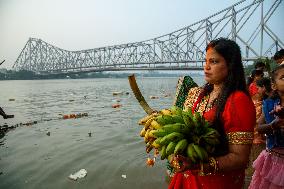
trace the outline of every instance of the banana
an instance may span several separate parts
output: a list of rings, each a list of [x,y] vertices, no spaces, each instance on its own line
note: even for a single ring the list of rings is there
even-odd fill
[[[165,122],[164,126],[165,125],[174,123],[174,121],[171,115],[163,115],[162,118],[163,118]]]
[[[184,124],[180,123],[176,123],[174,124],[169,124],[164,126],[163,129],[164,130],[167,132],[171,133],[173,132],[188,133],[190,131],[188,127]]]
[[[145,143],[149,142],[149,138],[144,137],[144,141]]]
[[[150,138],[149,133],[151,130],[149,128],[146,132],[144,138],[146,143],[146,140],[148,142]]]
[[[217,130],[216,130],[212,128],[206,128],[206,133],[202,136],[206,137],[210,137],[208,136],[212,137],[216,137],[216,138],[220,137],[220,135]]]
[[[170,156],[169,154],[167,158],[168,162],[171,162],[174,156],[174,154],[170,154]]]
[[[174,153],[175,148],[177,144],[178,143],[172,142],[171,142],[167,145],[166,150],[166,152],[167,156],[168,156]]]
[[[153,141],[149,140],[146,144],[146,148],[150,146],[151,146]]]
[[[143,128],[140,132],[140,136],[143,137],[145,136],[146,132],[145,128]]]
[[[141,125],[144,125],[144,127],[140,132],[140,136],[143,137],[146,144],[146,152],[149,153],[153,148],[157,151],[159,150],[162,160],[166,158],[171,156],[180,154],[188,156],[190,160],[194,163],[204,162],[208,160],[208,154],[212,154],[216,147],[216,145],[220,143],[219,139],[220,135],[216,129],[212,128],[206,120],[197,112],[193,114],[191,110],[185,111],[178,107],[174,106],[169,109],[163,109],[158,113],[156,112],[141,119],[137,122]]]
[[[144,125],[149,119],[156,116],[157,114],[158,113],[153,113],[151,114],[146,116],[139,120],[138,124],[140,125]]]
[[[206,136],[208,137],[203,137],[206,143],[214,146],[220,143],[221,142],[217,139],[219,138],[214,137]]]
[[[151,123],[154,119],[154,117],[151,117],[151,118],[147,120],[144,126],[146,131],[147,129],[148,131],[149,126],[150,128]]]
[[[158,138],[157,139],[153,141],[152,145],[155,149],[159,149],[161,146],[159,142],[162,138],[160,137]]]
[[[187,155],[193,163],[197,163],[198,157],[195,150],[194,149],[193,145],[195,144],[192,143],[188,145],[187,148],[187,152],[186,150],[187,154]]]
[[[195,124],[192,118],[192,114],[188,112],[183,112],[182,115],[184,123],[190,128],[192,128],[196,125]]]
[[[206,151],[201,147],[197,145],[194,144],[192,145],[194,149],[195,150],[197,155],[198,155],[198,159],[199,159],[203,162],[208,160],[208,155]]]
[[[148,153],[154,148],[151,146],[152,145],[146,147],[146,153]]]
[[[152,133],[156,130],[151,130],[149,129],[148,137],[151,138],[158,138]],[[146,130],[146,132],[147,132],[147,131]]]
[[[160,113],[163,115],[171,115],[172,114],[171,110],[167,109],[164,109],[160,110]]]
[[[160,144],[162,145],[166,145],[170,143],[171,141],[176,142],[174,141],[178,141],[184,138],[184,135],[180,133],[176,132],[173,132],[165,136],[160,140]]]
[[[160,116],[157,116],[156,120],[159,124],[163,126],[164,125],[166,125],[166,121],[163,117],[163,115],[158,115]]]
[[[167,157],[166,150],[166,146],[162,146],[161,153],[161,160],[165,159]]]
[[[169,132],[166,132],[162,127],[161,129],[153,130],[152,133],[155,137],[163,137],[169,134]]]
[[[192,119],[194,123],[195,129],[195,131],[198,135],[200,132],[200,128],[201,126],[200,121],[200,117],[198,116],[200,116],[199,112],[195,112],[193,117],[192,118]]]
[[[158,129],[162,128],[162,126],[155,120],[154,119],[151,123],[152,128],[157,130]]]
[[[175,147],[174,152],[175,155],[180,154],[182,154],[184,150],[185,150],[188,145],[188,143],[187,139],[183,139],[181,140],[177,143]]]
[[[185,123],[182,116],[178,115],[172,115],[173,122],[178,123],[180,123],[184,124]]]

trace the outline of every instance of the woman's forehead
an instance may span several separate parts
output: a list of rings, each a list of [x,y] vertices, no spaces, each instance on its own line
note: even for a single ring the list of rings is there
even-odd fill
[[[206,56],[213,57],[220,57],[221,55],[213,48],[209,48],[206,53]]]

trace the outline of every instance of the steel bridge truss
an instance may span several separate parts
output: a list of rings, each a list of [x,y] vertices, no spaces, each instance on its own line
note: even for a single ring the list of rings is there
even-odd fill
[[[42,73],[86,72],[91,71],[124,70],[138,70],[165,69],[169,70],[180,69],[198,69],[202,68],[205,57],[205,48],[210,40],[220,37],[226,37],[235,40],[240,46],[242,50],[244,60],[254,60],[261,57],[271,56],[279,49],[284,47],[284,44],[268,25],[269,21],[279,5],[281,4],[282,0],[254,0],[250,2],[243,0],[205,19],[199,21],[186,27],[165,35],[152,39],[144,41],[104,47],[78,51],[70,51],[64,50],[47,43],[40,39],[30,38],[21,52],[12,68],[19,70],[27,70]]]

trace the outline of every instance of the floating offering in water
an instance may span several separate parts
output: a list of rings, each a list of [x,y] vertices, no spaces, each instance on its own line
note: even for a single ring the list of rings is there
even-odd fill
[[[122,92],[113,92],[113,96],[118,95],[120,95],[124,93]]]
[[[152,158],[147,158],[146,163],[146,165],[152,167],[155,163],[155,158],[151,159]]]
[[[122,175],[122,178],[126,179],[127,178],[126,175]]]
[[[9,99],[9,101],[15,101],[15,99]]]
[[[84,178],[87,174],[87,173],[86,169],[82,169],[77,172],[73,174],[70,174],[68,178],[72,180],[76,180],[75,181],[79,178]]]
[[[122,106],[121,104],[114,104],[113,103],[112,108],[118,108]]]
[[[150,96],[150,99],[159,99],[159,97],[157,96]]]
[[[79,113],[77,114],[66,114],[61,117],[64,119],[73,119],[77,118],[86,117],[88,116],[88,113]]]

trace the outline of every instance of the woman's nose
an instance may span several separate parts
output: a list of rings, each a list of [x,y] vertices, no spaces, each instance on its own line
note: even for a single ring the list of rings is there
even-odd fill
[[[210,69],[210,65],[207,63],[204,64],[204,69],[209,70]]]

